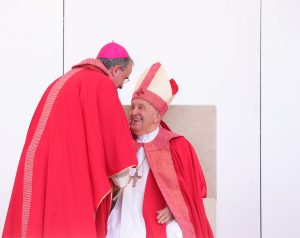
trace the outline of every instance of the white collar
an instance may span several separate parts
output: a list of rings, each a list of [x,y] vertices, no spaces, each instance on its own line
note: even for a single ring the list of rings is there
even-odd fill
[[[155,130],[149,133],[144,135],[138,136],[136,141],[139,143],[147,143],[151,141],[156,137],[159,132],[159,128],[158,126]]]

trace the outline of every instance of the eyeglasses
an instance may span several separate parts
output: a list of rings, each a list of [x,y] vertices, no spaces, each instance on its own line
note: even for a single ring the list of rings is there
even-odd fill
[[[126,83],[130,81],[129,77],[128,77],[124,79],[123,82],[124,83]],[[123,67],[120,67],[120,68],[124,74],[124,70]]]
[[[130,80],[131,79],[127,78],[122,82],[125,83],[126,83],[130,81]]]

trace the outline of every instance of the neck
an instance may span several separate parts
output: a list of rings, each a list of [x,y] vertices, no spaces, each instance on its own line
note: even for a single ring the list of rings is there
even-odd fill
[[[147,133],[145,133],[141,135],[137,135],[137,138],[136,139],[138,143],[147,143],[151,141],[156,137],[159,132],[159,127],[156,127],[155,129]]]

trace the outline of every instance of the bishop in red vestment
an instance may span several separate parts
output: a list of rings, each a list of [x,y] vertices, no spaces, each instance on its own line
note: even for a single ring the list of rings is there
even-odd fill
[[[163,68],[160,63],[156,63],[144,72],[138,81],[132,100],[130,116],[131,130],[135,138],[134,142],[138,159],[138,168],[132,168],[132,179],[128,185],[121,190],[120,196],[109,217],[108,224],[108,238],[126,237],[147,238],[173,237],[200,238],[212,238],[213,234],[205,213],[203,199],[206,195],[206,186],[205,179],[194,148],[186,138],[170,131],[167,126],[161,120],[169,105],[178,90],[175,80],[169,80]]]
[[[32,119],[20,160],[4,228],[2,237],[105,237],[106,231],[106,224],[111,204],[112,180],[122,177],[126,180],[129,168],[136,165],[136,159],[127,120],[118,97],[117,88],[122,88],[123,83],[132,71],[132,61],[124,47],[113,42],[104,46],[100,51],[96,59],[87,59],[76,65],[67,73],[53,82],[47,89],[41,99]]]

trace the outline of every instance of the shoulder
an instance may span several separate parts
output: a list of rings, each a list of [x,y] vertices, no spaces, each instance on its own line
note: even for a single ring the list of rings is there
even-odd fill
[[[102,96],[100,97],[109,95],[117,97],[117,90],[113,82],[105,73],[100,70],[95,69],[93,68],[85,67],[81,67],[81,70],[77,72],[73,75],[69,81],[69,86],[71,86],[72,85],[80,90],[81,94],[88,96],[91,96],[92,91],[93,92],[97,95]]]
[[[106,74],[101,70],[87,67],[83,67],[77,74],[77,76],[90,79],[91,80],[99,81],[99,82],[107,84],[113,84],[112,80],[111,80],[107,74]],[[98,80],[100,79],[101,81]]]
[[[176,137],[175,137],[170,140],[170,144],[171,143],[176,146],[180,145],[183,146],[191,146],[191,144],[188,140],[188,139],[181,135],[180,135]]]
[[[191,156],[196,154],[195,150],[193,146],[189,140],[183,136],[179,136],[179,137],[172,138],[170,141],[170,147],[172,151],[183,156],[187,156],[189,155]]]
[[[187,138],[182,135],[176,133],[163,128],[162,127],[160,131],[160,135],[159,137],[164,139],[164,140],[169,142],[171,147],[175,147],[173,148],[175,149],[179,147],[185,149],[183,148],[189,149],[193,146],[192,145],[188,140]]]

